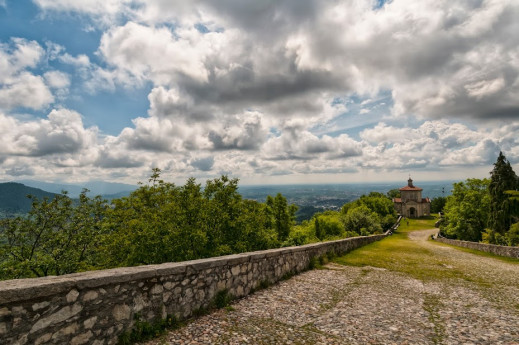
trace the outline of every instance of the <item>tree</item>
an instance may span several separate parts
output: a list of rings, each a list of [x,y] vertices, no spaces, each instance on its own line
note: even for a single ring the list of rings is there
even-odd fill
[[[242,211],[242,201],[241,196],[238,192],[238,179],[230,179],[226,176],[220,176],[222,177],[207,181],[204,191],[204,197],[207,201],[207,214],[209,249],[216,255],[230,254],[238,251],[236,245],[242,237],[242,229],[238,223],[238,219]]]
[[[182,212],[179,203],[181,199],[181,189],[172,184],[160,180],[160,170],[154,169],[148,185],[142,185],[127,197],[112,200],[112,206],[107,212],[103,225],[106,233],[103,240],[102,257],[103,267],[131,266],[147,264],[156,264],[171,261],[184,260],[191,255],[186,253],[191,249],[188,244],[191,240],[187,234],[182,233],[183,225],[190,221],[185,219],[186,214]],[[195,197],[187,199],[187,203],[196,205],[196,193],[192,192]],[[196,243],[203,247],[204,242],[199,239]]]
[[[364,205],[360,205],[360,206],[349,209],[345,216],[344,221],[345,231],[352,231],[363,236],[369,235],[374,233],[378,233],[382,232],[382,228],[380,224],[379,216],[375,212],[371,211],[368,207]]]
[[[392,189],[387,192],[387,197],[391,199],[396,198],[400,198],[401,194],[399,189]]]
[[[345,215],[347,215],[351,209],[357,208],[361,206],[364,206],[370,210],[370,212],[374,213],[378,226],[382,226],[382,230],[388,230],[396,221],[396,211],[393,204],[392,200],[383,194],[375,192],[372,192],[368,195],[363,195],[358,199],[352,202],[346,204],[342,206],[341,212]]]
[[[446,197],[436,197],[431,200],[431,213],[434,213],[443,212],[447,199]]]
[[[32,208],[26,218],[20,217],[2,220],[0,224],[0,279],[8,279],[26,277],[39,277],[51,275],[60,275],[90,269],[98,265],[96,253],[101,237],[102,228],[101,223],[106,207],[106,202],[99,197],[90,198],[85,195],[89,190],[84,189],[76,203],[64,192],[51,200],[45,198],[41,201],[32,196]]]
[[[505,192],[509,190],[515,190],[519,187],[518,178],[505,156],[500,152],[493,169],[490,173],[491,177],[489,187],[489,191],[491,200],[490,205],[490,221],[489,228],[503,236],[507,230],[508,231],[512,223],[512,216],[515,210],[514,207],[514,203]]]
[[[482,238],[482,233],[487,226],[489,217],[490,197],[488,190],[489,179],[468,179],[464,182],[454,183],[452,195],[448,196],[444,210],[445,214],[444,220],[441,224],[440,229],[442,234],[449,238],[456,238],[460,240],[474,241],[479,242]]]
[[[314,219],[315,236],[320,240],[323,240],[325,236],[326,235],[321,227],[320,228],[319,218],[317,215]]]
[[[270,218],[267,222],[267,226],[274,228],[277,232],[279,241],[284,241],[288,238],[291,227],[295,224],[295,214],[297,210],[297,205],[289,205],[285,197],[279,193],[274,197],[268,196],[266,202],[266,211],[268,218]]]

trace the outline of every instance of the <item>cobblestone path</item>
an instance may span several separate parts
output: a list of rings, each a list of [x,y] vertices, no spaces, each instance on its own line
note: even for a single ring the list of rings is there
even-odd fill
[[[382,344],[519,344],[519,263],[502,261],[491,257],[476,255],[426,239],[437,230],[424,230],[409,233],[408,243],[415,253],[403,263],[408,266],[402,271],[370,266],[359,267],[329,263],[325,268],[309,271],[237,301],[228,310],[222,309],[193,321],[183,327],[146,344]],[[438,278],[433,279],[427,274],[438,269]],[[404,273],[412,269],[416,266],[416,274]],[[395,260],[399,260],[399,255],[395,255]]]

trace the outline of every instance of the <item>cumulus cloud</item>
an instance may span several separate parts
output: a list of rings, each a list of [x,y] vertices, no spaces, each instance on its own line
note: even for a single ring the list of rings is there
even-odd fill
[[[48,105],[54,101],[54,97],[42,77],[32,74],[26,69],[35,67],[40,61],[44,53],[43,49],[36,41],[30,41],[20,38],[12,38],[10,44],[0,43],[0,109],[8,110],[19,107],[23,107],[38,110]]]
[[[139,79],[151,80],[158,84],[167,84],[178,75],[186,75],[196,80],[207,81],[208,73],[203,63],[206,53],[212,47],[204,44],[203,35],[195,29],[177,32],[181,37],[175,37],[168,28],[154,28],[130,22],[123,26],[114,28],[103,35],[99,49],[104,58],[112,65],[128,71]]]
[[[267,108],[278,115],[287,113],[275,109],[287,109],[286,102],[298,110],[287,112],[295,117],[303,109],[318,113],[311,100],[327,94],[328,101],[338,94],[373,94],[381,90],[391,90],[394,101],[393,114],[437,118],[453,117],[482,119],[509,118],[517,115],[519,87],[519,39],[515,32],[519,6],[512,0],[471,2],[394,0],[375,11],[371,2],[328,1],[289,1],[275,4],[252,1],[192,1],[160,2],[115,0],[78,2],[67,0],[54,1],[36,0],[40,8],[56,11],[72,11],[94,16],[104,13],[124,15],[127,23],[113,26],[102,36],[99,53],[112,69],[100,69],[98,73],[115,84],[151,81],[157,86],[175,88],[193,104],[217,105],[225,113],[232,113],[242,108]],[[194,113],[211,113],[207,107]]]
[[[227,150],[231,149],[244,150],[257,150],[267,139],[268,132],[262,122],[262,114],[255,112],[247,112],[240,116],[236,116],[231,122],[216,130],[211,130],[208,135],[209,140],[213,143],[213,148],[216,150]]]
[[[48,157],[54,169],[107,169],[119,175],[125,168],[141,172],[153,165],[184,174],[216,173],[281,175],[351,173],[361,169],[372,171],[489,165],[498,150],[504,149],[512,161],[519,161],[516,119],[519,113],[519,37],[516,33],[519,5],[514,1],[393,0],[376,9],[371,1],[297,0],[274,3],[249,0],[197,1],[91,0],[33,0],[47,15],[57,12],[78,13],[86,15],[102,34],[96,54],[70,55],[63,46],[47,41],[45,50],[37,42],[18,38],[0,44],[0,107],[7,115],[0,115],[2,142],[0,153],[10,173],[17,174],[14,160],[30,157]],[[89,93],[117,91],[118,87],[150,87],[148,113],[133,119],[132,126],[122,129],[119,135],[102,137],[93,128],[85,128],[79,114],[63,109],[53,110],[46,118],[23,122],[10,112],[19,107],[41,110],[68,96],[68,89],[75,86],[78,75]],[[383,93],[391,96],[383,111],[373,99]],[[343,131],[357,126],[365,128],[359,133]],[[65,65],[67,74],[54,68]],[[51,67],[41,61],[46,59],[53,62]],[[35,69],[45,65],[39,76]]]
[[[81,150],[87,148],[92,144],[95,144],[97,139],[97,128],[85,129],[80,116],[77,112],[65,109],[54,109],[48,115],[46,119],[24,122],[19,121],[12,117],[0,114],[0,122],[2,130],[0,133],[0,141],[4,143],[0,149],[0,154],[27,156],[43,156],[57,154],[70,154],[77,153]]]
[[[17,77],[10,80],[6,80],[0,87],[0,109],[12,109],[18,107],[24,107],[37,110],[42,108],[53,102],[54,98],[52,94],[42,78],[28,73],[20,73]]]
[[[292,127],[287,127],[280,136],[274,137],[268,140],[264,146],[263,152],[266,159],[273,160],[308,160],[317,158],[323,155],[331,159],[342,158],[362,155],[362,148],[360,144],[344,134],[334,138],[326,135],[320,138],[301,127],[294,126]]]
[[[84,0],[80,1],[70,0],[33,0],[34,3],[42,9],[44,13],[51,12],[80,13],[89,16],[93,22],[104,27],[109,26],[122,17],[131,16],[133,0]],[[90,26],[86,25],[86,29]]]
[[[46,81],[48,86],[52,88],[61,89],[66,88],[70,86],[70,81],[69,76],[65,73],[58,71],[49,71],[44,74],[44,78]]]
[[[214,164],[214,157],[210,156],[211,157],[207,157],[193,160],[191,163],[192,166],[202,171],[210,171],[212,168]]]

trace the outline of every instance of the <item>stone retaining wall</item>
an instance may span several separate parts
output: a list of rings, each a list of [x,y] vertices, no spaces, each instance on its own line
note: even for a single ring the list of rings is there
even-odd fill
[[[448,244],[482,251],[492,253],[496,255],[514,258],[519,258],[519,247],[503,246],[475,242],[455,240],[437,236],[435,239],[436,241]]]
[[[309,267],[311,259],[332,252],[340,254],[384,238],[386,234],[319,243],[302,246],[269,250],[183,262],[95,271],[41,278],[0,281],[0,344],[93,344],[97,345],[116,344],[120,335],[132,329],[137,314],[143,320],[151,322],[163,319],[169,314],[181,319],[189,318],[196,310],[209,306],[218,292],[226,290],[234,297],[243,297],[265,282],[274,283],[286,276],[303,271]]]

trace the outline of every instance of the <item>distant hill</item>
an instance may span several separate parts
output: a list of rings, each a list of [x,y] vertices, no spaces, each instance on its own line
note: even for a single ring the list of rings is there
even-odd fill
[[[0,183],[0,216],[5,215],[23,214],[29,212],[33,203],[26,195],[32,195],[40,199],[46,198],[52,199],[56,194],[44,191],[40,189],[26,186],[20,183],[10,182],[5,183]]]
[[[128,184],[98,181],[92,181],[81,184],[71,184],[53,183],[30,180],[20,180],[19,182],[31,187],[37,188],[58,194],[64,190],[68,191],[70,198],[77,198],[84,188],[91,190],[87,195],[92,196],[101,195],[110,199],[117,195],[125,196],[130,194],[130,192],[138,188],[137,186]]]

